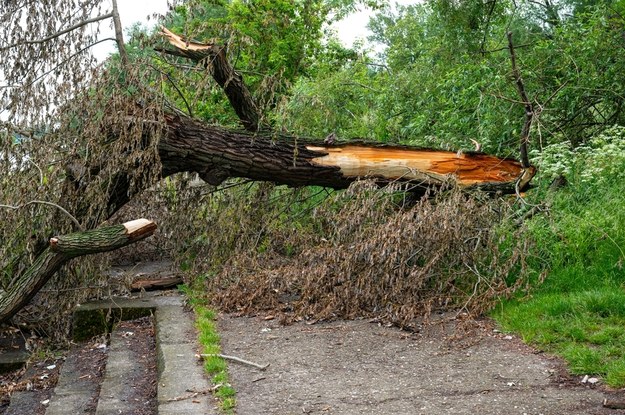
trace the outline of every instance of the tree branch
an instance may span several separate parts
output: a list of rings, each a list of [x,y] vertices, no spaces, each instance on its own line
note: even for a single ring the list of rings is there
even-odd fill
[[[8,50],[9,49],[20,46],[38,44],[42,44],[46,42],[61,36],[74,30],[89,24],[110,18],[114,17],[114,13],[113,12],[103,15],[99,16],[79,22],[65,29],[55,33],[43,38],[34,40],[26,40],[15,43],[4,47],[0,47],[0,51]]]
[[[221,86],[235,112],[246,130],[254,132],[260,130],[260,114],[250,92],[241,75],[232,66],[226,56],[225,47],[213,44],[206,44],[189,41],[163,27],[161,32],[167,39],[170,44],[176,48],[175,50],[156,48],[157,51],[171,55],[187,58],[204,65],[210,72],[215,81]]]
[[[32,204],[41,204],[55,207],[69,217],[79,230],[84,230],[84,229],[76,218],[72,215],[65,209],[57,204],[51,202],[38,200],[33,200],[26,203],[19,205],[8,205],[0,204],[0,208],[4,208],[8,209],[17,210]]]
[[[112,0],[113,10],[111,14],[113,19],[115,32],[115,37],[122,64],[124,67],[128,66],[129,59],[126,51],[124,42],[123,37],[123,31],[119,14],[117,4],[117,0]]]
[[[0,297],[0,323],[6,322],[25,306],[55,273],[66,263],[73,258],[80,256],[114,250],[141,240],[153,234],[156,229],[156,224],[146,219],[139,219],[126,223],[83,232],[79,232],[51,238],[48,247],[39,255],[30,268],[26,270],[16,283],[12,285],[6,293]]]
[[[525,119],[521,134],[520,153],[522,166],[525,168],[529,168],[530,164],[527,150],[532,121],[534,116],[534,111],[533,106],[526,93],[522,78],[516,62],[516,57],[512,40],[512,33],[511,31],[507,33],[508,42],[508,46],[510,53],[513,76],[522,102],[525,108]]]

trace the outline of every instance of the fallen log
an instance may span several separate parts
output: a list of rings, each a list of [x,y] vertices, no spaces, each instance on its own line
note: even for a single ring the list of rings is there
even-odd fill
[[[201,123],[186,117],[167,115],[168,134],[159,143],[158,147],[164,176],[185,171],[197,172],[202,179],[211,185],[218,185],[228,178],[239,177],[295,186],[315,185],[340,189],[348,187],[355,180],[369,178],[385,183],[396,181],[411,182],[425,187],[438,186],[449,183],[462,187],[477,187],[490,191],[513,193],[526,188],[535,173],[535,167],[524,168],[518,161],[475,152],[456,152],[391,145],[356,142],[330,145],[317,141],[309,141],[294,137],[281,137],[230,130]]]
[[[171,288],[184,283],[182,277],[178,276],[170,276],[172,277],[156,278],[146,278],[134,280],[131,284],[131,291],[152,290],[156,290],[160,289]]]
[[[136,242],[146,238],[153,234],[156,229],[156,224],[146,219],[139,219],[119,225],[115,225],[92,230],[54,237],[49,240],[49,245],[36,259],[13,286],[0,297],[0,323],[7,321],[26,305],[51,277],[66,263],[73,258],[90,254],[111,251]]]

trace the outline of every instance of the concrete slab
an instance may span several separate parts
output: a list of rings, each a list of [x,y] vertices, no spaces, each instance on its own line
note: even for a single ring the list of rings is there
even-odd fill
[[[16,370],[21,369],[26,363],[30,357],[30,353],[24,350],[18,350],[14,351],[0,351],[0,373],[7,373]]]
[[[78,306],[73,314],[72,331],[74,341],[84,341],[102,333],[110,332],[115,322],[131,320],[152,315],[157,307],[182,305],[182,297],[174,290],[145,293],[140,295],[124,297],[112,297],[107,299],[86,303]]]
[[[211,385],[205,374],[201,363],[195,356],[198,351],[197,336],[193,323],[193,315],[183,309],[184,298],[173,290],[165,295],[161,293],[148,293],[138,297],[124,297],[88,303],[80,306],[74,316],[84,321],[79,324],[87,328],[101,320],[108,326],[115,321],[114,317],[133,316],[138,312],[155,313],[156,343],[158,359],[158,415],[214,415],[218,414],[211,390]],[[124,347],[117,334],[113,331],[110,344],[106,371],[97,406],[96,415],[108,415],[133,412],[129,409],[130,403],[124,397],[124,391],[131,387],[134,378],[132,353]],[[60,380],[46,415],[60,415],[84,413],[85,403],[91,396],[76,379],[71,378],[72,367],[71,360],[64,364]]]
[[[29,359],[31,353],[27,351],[25,347],[25,338],[18,332],[3,332],[0,336],[0,373],[7,373],[22,368]]]
[[[142,413],[146,409],[145,405],[150,402],[138,402],[130,398],[133,396],[133,389],[145,381],[143,368],[137,363],[141,357],[126,344],[125,337],[128,334],[123,330],[116,328],[111,335],[108,357],[105,374],[101,386],[99,398],[96,410],[96,415],[113,415],[137,413]]]
[[[93,409],[95,400],[97,399],[99,391],[99,386],[94,377],[85,376],[81,376],[79,353],[82,351],[77,347],[71,350],[62,367],[57,385],[50,399],[49,405],[46,411],[46,415],[56,415],[79,414],[88,412],[90,408]],[[97,353],[105,354],[105,350],[98,350]]]
[[[191,316],[180,307],[169,307],[158,308],[156,312],[156,321],[157,349],[159,360],[158,403],[159,415],[174,415],[178,414],[195,415],[217,414],[210,391],[210,384],[205,375],[202,367],[195,355],[198,351],[197,347],[195,330],[193,326]]]

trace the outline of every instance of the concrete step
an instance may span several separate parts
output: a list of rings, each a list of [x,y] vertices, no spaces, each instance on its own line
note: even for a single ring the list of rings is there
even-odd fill
[[[111,334],[107,359],[106,370],[103,378],[95,415],[143,414],[156,412],[156,406],[153,399],[155,386],[153,382],[155,374],[156,358],[155,353],[145,353],[146,350],[154,349],[153,335],[153,318],[148,318],[137,324],[120,323],[116,326]]]
[[[49,405],[46,411],[46,415],[62,415],[92,413],[96,405],[100,388],[98,379],[97,372],[101,371],[101,367],[104,363],[106,352],[104,348],[95,348],[88,351],[89,358],[92,362],[93,375],[81,376],[80,367],[86,358],[80,355],[88,349],[80,345],[72,348],[69,353],[62,366],[58,381],[50,400]]]
[[[85,321],[98,322],[98,327],[105,329],[111,325],[110,319],[120,319],[124,316],[134,316],[144,312],[153,313],[155,320],[157,364],[158,372],[157,401],[159,415],[215,415],[219,413],[210,390],[211,386],[196,355],[198,348],[192,314],[184,310],[182,296],[173,291],[169,295],[149,294],[136,299],[119,298],[82,305],[77,311],[78,327],[87,327]],[[133,382],[139,381],[133,370],[133,357],[131,352],[125,348],[120,333],[112,332],[104,378],[97,403],[96,415],[132,413],[128,408],[129,403],[124,401],[124,391]],[[70,358],[62,367],[59,382],[51,398],[46,415],[85,413],[80,409],[94,400],[86,391],[82,390],[70,374],[65,375],[66,370],[72,372],[71,362]],[[57,408],[64,408],[63,412],[58,412]],[[68,392],[73,388],[73,394]]]
[[[8,332],[3,332],[0,338],[0,374],[11,372],[22,368],[26,363],[30,357],[30,353],[26,350],[25,341],[20,332]]]

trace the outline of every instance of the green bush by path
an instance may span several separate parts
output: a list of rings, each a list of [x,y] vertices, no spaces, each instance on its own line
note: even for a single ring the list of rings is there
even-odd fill
[[[625,272],[624,268],[625,226],[625,153],[609,152],[613,144],[606,140],[596,148],[570,155],[566,166],[570,185],[546,198],[550,201],[549,214],[532,219],[528,226],[536,247],[531,265],[536,275],[545,271],[546,278],[529,296],[504,303],[494,314],[504,329],[519,333],[524,340],[545,350],[560,355],[568,361],[572,373],[600,375],[609,386],[625,387]],[[621,128],[610,130],[620,141],[623,132]],[[606,166],[588,175],[588,169]]]

